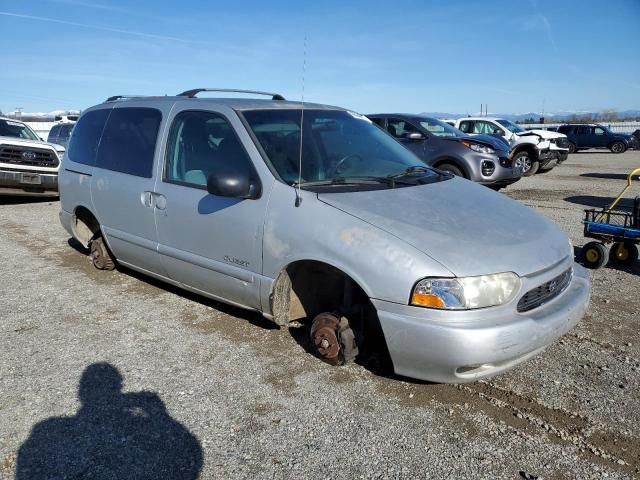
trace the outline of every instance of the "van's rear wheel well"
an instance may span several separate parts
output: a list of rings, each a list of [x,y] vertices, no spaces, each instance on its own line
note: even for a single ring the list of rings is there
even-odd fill
[[[75,209],[72,227],[75,238],[86,248],[89,248],[90,241],[97,235],[100,234],[100,224],[90,210],[85,207],[80,206]]]

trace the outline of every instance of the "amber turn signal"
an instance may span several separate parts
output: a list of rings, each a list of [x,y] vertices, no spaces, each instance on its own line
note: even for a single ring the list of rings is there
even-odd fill
[[[436,295],[423,293],[419,293],[413,292],[411,299],[411,304],[415,306],[419,306],[435,308],[445,308],[445,304],[444,300],[440,297]]]

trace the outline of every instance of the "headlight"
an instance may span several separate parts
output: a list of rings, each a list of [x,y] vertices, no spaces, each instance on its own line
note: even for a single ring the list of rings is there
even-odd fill
[[[466,147],[476,152],[480,153],[484,153],[491,154],[495,152],[493,148],[483,145],[466,141],[462,141],[461,143]]]
[[[411,305],[431,308],[453,310],[464,310],[482,308],[504,304],[513,299],[520,286],[520,279],[515,273],[507,272],[490,275],[458,278],[427,278],[418,282],[413,290],[410,301]]]

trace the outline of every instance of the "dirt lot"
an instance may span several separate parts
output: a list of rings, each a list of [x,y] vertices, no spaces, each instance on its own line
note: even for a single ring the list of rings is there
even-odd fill
[[[2,198],[0,210],[0,478],[197,478],[257,478],[614,478],[640,478],[640,264],[625,270],[606,268],[593,273],[593,296],[588,315],[573,331],[533,360],[502,376],[465,386],[435,385],[381,375],[359,365],[337,368],[323,364],[306,351],[304,332],[273,329],[262,317],[190,295],[126,271],[100,272],[92,268],[86,256],[72,247],[57,218],[58,202]],[[549,173],[526,178],[507,190],[507,194],[544,214],[562,226],[577,246],[585,244],[581,228],[582,208],[605,205],[623,187],[625,172],[640,165],[640,151],[622,154],[580,153]]]

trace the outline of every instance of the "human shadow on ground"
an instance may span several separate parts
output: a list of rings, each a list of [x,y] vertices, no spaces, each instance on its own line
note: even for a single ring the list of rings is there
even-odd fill
[[[198,439],[181,424],[169,415],[164,404],[156,393],[144,391],[132,393],[122,393],[122,377],[116,368],[107,363],[96,363],[87,367],[81,377],[78,395],[82,405],[76,415],[69,417],[52,417],[34,426],[29,437],[21,446],[18,452],[16,470],[16,480],[84,478],[103,479],[197,479],[203,464],[203,454]]]

